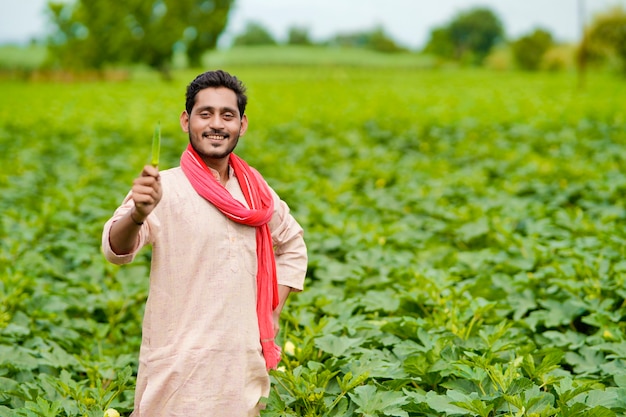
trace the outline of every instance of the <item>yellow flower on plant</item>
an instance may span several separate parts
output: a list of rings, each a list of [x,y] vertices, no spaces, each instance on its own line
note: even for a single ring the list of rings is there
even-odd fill
[[[284,347],[284,352],[292,356],[295,354],[295,345],[290,341],[286,341]]]
[[[118,411],[112,408],[108,408],[104,413],[104,416],[102,417],[120,417],[120,415]]]

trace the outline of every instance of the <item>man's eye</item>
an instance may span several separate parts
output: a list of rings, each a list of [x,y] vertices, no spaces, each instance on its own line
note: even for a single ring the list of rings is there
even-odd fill
[[[227,114],[224,114],[224,118],[228,119],[232,119],[234,116],[234,114],[229,113],[225,113]]]
[[[205,118],[210,116],[210,113],[206,112],[202,112],[198,115],[201,115],[199,116]]]

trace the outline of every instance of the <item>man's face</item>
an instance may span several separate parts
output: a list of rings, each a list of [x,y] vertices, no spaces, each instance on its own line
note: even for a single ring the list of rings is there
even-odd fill
[[[201,89],[196,96],[195,102],[190,115],[185,111],[181,116],[181,126],[189,135],[191,145],[198,154],[210,167],[214,168],[218,161],[228,157],[237,145],[239,137],[244,134],[247,128],[247,117],[239,115],[236,93],[226,87]]]

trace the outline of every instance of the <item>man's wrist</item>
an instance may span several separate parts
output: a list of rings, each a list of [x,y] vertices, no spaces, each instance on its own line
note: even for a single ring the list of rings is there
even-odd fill
[[[135,225],[140,226],[144,224],[144,221],[139,221],[134,217],[134,213],[136,212],[135,208],[133,207],[130,212],[129,215],[131,220]]]

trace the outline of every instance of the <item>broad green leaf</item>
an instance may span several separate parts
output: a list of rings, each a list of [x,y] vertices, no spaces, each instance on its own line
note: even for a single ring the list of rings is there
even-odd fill
[[[335,356],[343,356],[350,350],[360,345],[364,340],[360,338],[352,338],[345,336],[336,336],[332,334],[327,334],[316,339],[315,344],[321,349]]]
[[[624,406],[624,398],[619,396],[620,392],[615,390],[601,390],[597,389],[595,390],[591,390],[586,393],[586,397],[585,404],[591,407],[599,407],[601,406],[611,408],[615,407],[616,408]]]
[[[468,243],[475,239],[485,235],[489,232],[489,227],[487,218],[483,217],[474,222],[467,223],[457,229],[457,233],[460,238],[463,242]]]
[[[14,417],[15,415],[15,410],[2,405],[0,405],[0,417]]]
[[[401,392],[379,391],[372,385],[366,385],[355,388],[354,393],[349,394],[350,398],[360,407],[356,411],[362,413],[363,416],[376,416],[381,415],[403,417],[408,417],[408,413],[401,408],[406,404],[407,400]]]
[[[619,415],[612,411],[608,408],[603,406],[596,406],[592,408],[585,410],[585,411],[584,415],[590,417],[617,417],[615,416]]]
[[[528,413],[535,413],[538,415],[553,416],[558,410],[553,407],[555,400],[554,396],[551,393],[541,390],[540,387],[535,385],[523,392],[522,397],[524,401],[524,407]]]
[[[34,353],[19,346],[12,346],[0,345],[0,364],[4,367],[10,366],[11,367],[22,370],[31,370],[35,369],[40,365]]]
[[[618,387],[626,388],[626,372],[623,373],[614,375],[614,380]]]
[[[449,394],[454,390],[450,390],[447,395],[439,395],[431,391],[427,393],[423,397],[423,401],[428,404],[429,407],[436,411],[440,413],[444,413],[452,415],[456,415],[458,414],[462,415],[467,414],[476,415],[467,409],[453,403],[461,398],[465,398],[467,397],[456,396],[450,397]]]
[[[584,347],[580,350],[580,353],[571,352],[567,352],[564,357],[568,364],[572,365],[576,373],[583,374],[592,373],[596,373],[601,365],[607,362],[603,354],[595,349]]]

